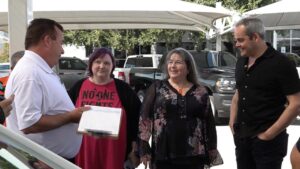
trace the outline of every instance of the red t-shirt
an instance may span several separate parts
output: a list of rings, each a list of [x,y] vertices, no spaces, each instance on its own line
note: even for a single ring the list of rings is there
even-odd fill
[[[92,136],[84,135],[82,144],[79,152],[76,158],[76,164],[84,169],[122,169],[125,160],[126,146],[126,113],[123,108],[116,89],[115,82],[113,81],[105,85],[97,85],[91,82],[87,78],[83,83],[78,96],[76,103],[76,107],[87,105],[95,105],[107,107],[111,107],[122,108],[122,112],[120,130],[118,139],[109,137],[103,138],[96,138]]]

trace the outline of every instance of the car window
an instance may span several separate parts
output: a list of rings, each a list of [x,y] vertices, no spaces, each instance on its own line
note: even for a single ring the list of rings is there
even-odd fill
[[[219,57],[219,66],[227,66],[234,67],[236,63],[237,60],[236,57],[231,54],[227,52],[220,52]]]
[[[153,67],[153,64],[152,57],[135,57],[131,58],[128,58],[125,66],[126,68],[139,67]]]
[[[8,64],[9,65],[4,64],[2,65],[0,65],[0,70],[9,70],[10,69],[10,65]]]
[[[79,59],[60,59],[59,63],[59,67],[60,69],[71,70],[86,70],[87,68],[87,64],[82,61]]]
[[[51,167],[49,166],[44,162],[40,160],[36,157],[24,151],[6,143],[1,142],[0,145],[0,168],[3,169],[37,169],[42,167],[46,169],[51,169]]]
[[[47,169],[66,169],[64,168],[73,169],[79,169],[79,167],[63,158],[47,149],[43,147],[23,136],[14,131],[10,130],[4,126],[0,125],[0,169],[42,169],[40,168]]]
[[[116,59],[116,67],[120,68],[124,67],[125,59]]]
[[[198,68],[206,68],[213,67],[214,65],[213,59],[214,55],[213,55],[209,52],[203,51],[201,52],[193,52],[192,54],[194,58],[196,64]]]
[[[82,61],[78,59],[72,59],[71,62],[71,69],[76,70],[86,70],[87,69],[87,65]]]

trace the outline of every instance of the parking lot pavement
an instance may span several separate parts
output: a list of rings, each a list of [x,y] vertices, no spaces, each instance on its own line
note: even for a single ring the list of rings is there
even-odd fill
[[[228,126],[217,126],[218,142],[218,148],[223,158],[224,162],[224,164],[219,166],[213,167],[211,168],[214,169],[236,169],[235,152],[235,148],[232,135],[230,130]],[[287,130],[289,134],[288,152],[286,157],[285,157],[283,162],[282,169],[291,169],[291,167],[289,157],[292,148],[300,136],[300,122],[298,122],[294,125],[289,126]],[[140,165],[137,169],[144,169],[144,165]]]

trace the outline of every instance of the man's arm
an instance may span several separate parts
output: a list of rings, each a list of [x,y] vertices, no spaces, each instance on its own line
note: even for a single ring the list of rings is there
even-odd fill
[[[5,117],[7,117],[9,114],[12,108],[12,107],[11,105],[14,99],[14,95],[11,95],[9,98],[5,99],[4,100],[0,102],[0,107],[1,107]]]
[[[72,111],[61,114],[53,115],[42,115],[41,117],[36,123],[29,127],[22,130],[24,134],[28,134],[33,133],[44,132],[53,129],[57,128],[64,125],[68,123],[78,123],[80,119],[83,112],[90,109],[90,107],[79,107],[81,108],[77,108]]]
[[[232,99],[230,110],[230,116],[229,125],[232,132],[233,135],[234,133],[234,131],[233,126],[235,122],[237,114],[238,108],[238,90],[236,89],[235,93]]]
[[[300,112],[300,92],[298,92],[298,93],[287,96],[288,104],[288,105],[277,121],[269,128],[264,132],[258,135],[259,138],[263,140],[270,140],[277,136],[277,135],[285,129],[286,129],[286,127],[290,125]]]

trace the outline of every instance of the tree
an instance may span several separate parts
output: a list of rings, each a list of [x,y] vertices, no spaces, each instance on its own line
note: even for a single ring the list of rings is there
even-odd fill
[[[3,49],[0,54],[0,63],[7,62],[9,62],[9,44],[8,43],[4,43],[3,45]]]

